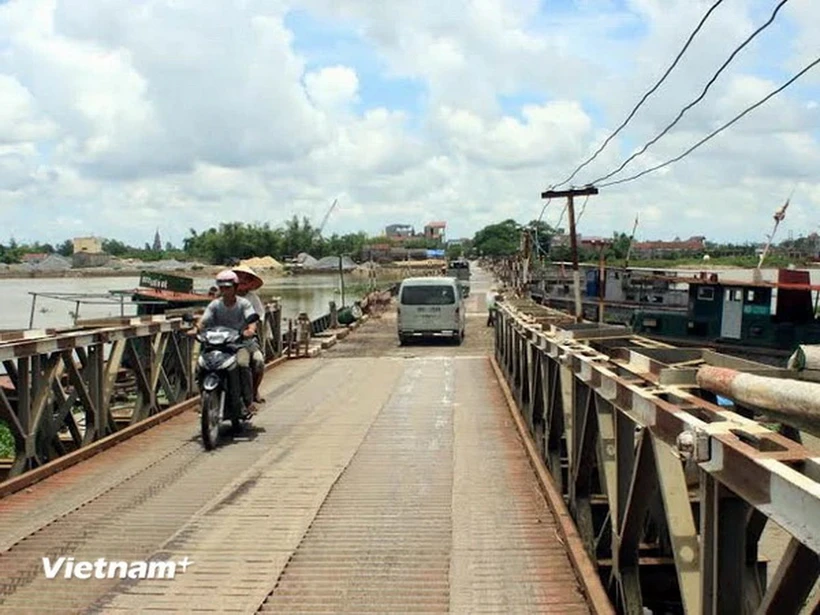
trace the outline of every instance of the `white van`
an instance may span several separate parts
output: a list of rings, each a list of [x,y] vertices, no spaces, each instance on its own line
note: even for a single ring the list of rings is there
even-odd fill
[[[451,277],[420,277],[406,279],[401,283],[398,293],[397,324],[399,341],[402,346],[412,337],[422,337],[444,336],[455,339],[459,345],[465,336],[466,316],[463,299],[457,280]]]

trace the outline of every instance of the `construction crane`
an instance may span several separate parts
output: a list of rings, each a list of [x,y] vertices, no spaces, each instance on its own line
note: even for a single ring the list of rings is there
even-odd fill
[[[330,215],[337,205],[338,199],[334,199],[334,200],[330,207],[327,211],[318,228],[317,235],[320,239],[325,226],[328,220]]]

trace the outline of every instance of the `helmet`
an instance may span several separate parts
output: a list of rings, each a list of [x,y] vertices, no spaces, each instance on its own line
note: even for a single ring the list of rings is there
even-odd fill
[[[234,286],[238,285],[239,280],[237,275],[234,271],[230,270],[224,270],[218,274],[216,278],[216,282],[217,286]]]

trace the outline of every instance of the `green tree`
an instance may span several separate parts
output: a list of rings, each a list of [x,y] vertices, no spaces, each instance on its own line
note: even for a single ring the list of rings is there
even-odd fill
[[[73,255],[73,242],[67,239],[62,243],[58,245],[57,249],[57,253],[65,257],[69,257]]]
[[[621,233],[615,232],[613,235],[613,242],[607,251],[607,259],[616,259],[621,260],[626,258],[630,245],[630,236],[622,232]]]
[[[520,246],[522,227],[512,219],[508,219],[502,222],[488,226],[478,231],[475,235],[472,242],[473,248],[479,256],[499,257],[513,255],[519,250]]]

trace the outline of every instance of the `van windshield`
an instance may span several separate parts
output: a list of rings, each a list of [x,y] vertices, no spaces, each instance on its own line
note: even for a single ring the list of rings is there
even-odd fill
[[[453,287],[444,285],[440,286],[425,285],[423,286],[407,286],[402,291],[401,304],[408,305],[447,305],[456,303],[455,291]]]

